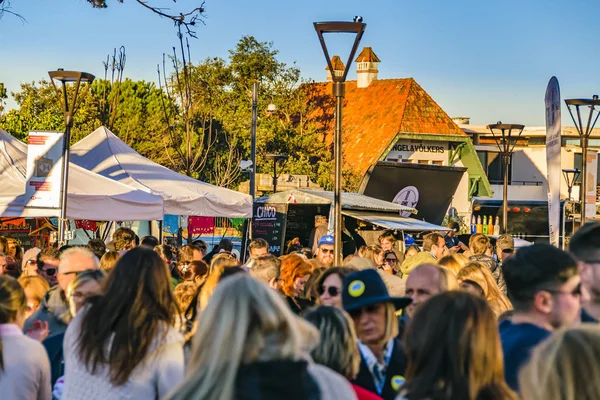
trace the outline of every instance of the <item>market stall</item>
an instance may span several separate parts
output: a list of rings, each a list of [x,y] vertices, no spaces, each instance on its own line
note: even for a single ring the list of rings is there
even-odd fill
[[[292,189],[256,199],[253,218],[253,237],[262,237],[269,242],[271,248],[284,251],[285,243],[294,238],[299,238],[302,245],[307,246],[310,233],[314,227],[315,215],[329,216],[333,202],[333,192]],[[342,193],[342,211],[345,226],[348,232],[359,235],[368,245],[377,243],[377,239],[383,230],[394,230],[399,238],[406,233],[419,233],[431,231],[445,231],[449,229],[414,218],[400,216],[401,213],[415,214],[417,210],[399,204],[377,199],[356,193]]]
[[[206,183],[178,173],[151,161],[139,154],[106,128],[100,127],[83,139],[71,147],[71,158],[72,162],[86,169],[110,179],[162,197],[165,203],[165,214],[189,216],[204,216],[238,218],[250,218],[252,211],[252,200],[250,196],[239,192]]]
[[[137,220],[144,221],[162,219],[163,213],[163,201],[161,197],[106,178],[70,163],[67,211],[67,218],[82,220],[109,221]],[[28,207],[25,195],[26,175],[27,146],[4,131],[0,131],[0,180],[2,187],[0,198],[0,217],[60,217],[60,208],[36,208]]]

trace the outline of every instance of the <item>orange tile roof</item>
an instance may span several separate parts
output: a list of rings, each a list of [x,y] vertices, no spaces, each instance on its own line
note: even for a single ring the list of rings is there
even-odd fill
[[[467,136],[431,97],[412,78],[400,79],[374,80],[367,88],[357,88],[357,81],[347,81],[343,112],[343,142],[344,164],[362,175],[376,162],[398,133],[434,135]],[[335,100],[331,94],[332,83],[315,83],[310,85],[309,98],[317,107],[312,117],[322,129],[325,143],[332,143],[335,123],[334,116]]]
[[[345,70],[345,66],[340,57],[336,55],[331,59],[331,60],[334,71],[341,70],[341,71]],[[327,65],[324,69],[329,70],[329,68]]]
[[[377,56],[373,51],[371,47],[364,47],[363,49],[355,61],[356,62],[381,62],[379,58]]]

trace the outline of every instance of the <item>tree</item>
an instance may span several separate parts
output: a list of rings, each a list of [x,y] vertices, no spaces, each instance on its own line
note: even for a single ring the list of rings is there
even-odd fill
[[[0,116],[1,116],[4,110],[5,104],[6,99],[8,98],[7,93],[7,91],[4,85],[4,83],[0,82]]]

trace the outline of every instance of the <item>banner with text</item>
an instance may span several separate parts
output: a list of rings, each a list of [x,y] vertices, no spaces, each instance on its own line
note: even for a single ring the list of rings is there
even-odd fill
[[[560,222],[560,194],[561,172],[561,114],[560,91],[559,84],[557,78],[553,76],[550,80],[547,87],[545,96],[546,124],[546,156],[547,162],[548,204],[549,239],[551,244],[555,246],[559,246]]]
[[[594,218],[596,214],[597,193],[598,175],[597,177],[598,165],[598,154],[595,150],[589,149],[587,157],[587,181],[586,183],[587,187],[585,192],[586,200],[586,219],[590,218]]]
[[[63,146],[64,134],[61,132],[30,132],[28,139],[27,170],[26,201],[26,207],[60,208],[60,195],[61,191]]]

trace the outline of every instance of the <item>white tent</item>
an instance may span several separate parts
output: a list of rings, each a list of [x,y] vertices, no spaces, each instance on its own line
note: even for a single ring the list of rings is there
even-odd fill
[[[139,189],[161,196],[165,202],[165,213],[177,215],[226,217],[239,218],[250,218],[252,213],[252,200],[250,196],[228,189],[206,183],[180,174],[147,159],[135,151],[105,127],[101,127],[71,147],[71,162],[96,173]]]
[[[67,209],[67,217],[73,219],[84,219],[102,221],[144,220],[159,220],[163,218],[163,200],[159,197],[106,178],[70,163]],[[55,217],[60,216],[60,209],[31,208],[26,207],[25,190],[26,182],[27,146],[4,131],[0,130],[0,216],[29,217]]]

